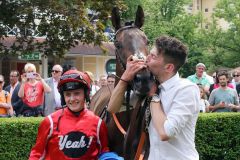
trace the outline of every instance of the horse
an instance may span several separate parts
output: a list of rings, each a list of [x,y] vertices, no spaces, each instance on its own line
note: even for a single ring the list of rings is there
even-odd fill
[[[141,133],[144,127],[144,116],[147,104],[145,102],[145,108],[141,107],[154,81],[152,74],[147,69],[143,69],[136,75],[132,83],[128,86],[126,100],[126,110],[120,112],[115,115],[111,116],[103,116],[104,113],[106,115],[110,113],[104,112],[111,96],[111,92],[114,88],[114,86],[110,85],[103,87],[92,97],[90,105],[90,109],[97,115],[105,118],[108,130],[109,144],[110,150],[117,152],[120,156],[124,155],[124,159],[133,159],[136,152]],[[127,58],[131,55],[137,56],[139,58],[145,58],[148,54],[148,41],[147,37],[144,32],[140,30],[144,22],[144,13],[142,8],[139,5],[136,14],[135,23],[131,22],[122,27],[120,22],[119,9],[117,8],[113,8],[112,13],[112,23],[115,29],[115,39],[114,46],[115,44],[116,62],[116,80],[115,85],[117,84],[126,67]],[[134,98],[130,99],[131,89],[133,92],[133,96]],[[122,128],[117,127],[116,123],[122,124]],[[128,131],[125,134],[123,130]]]

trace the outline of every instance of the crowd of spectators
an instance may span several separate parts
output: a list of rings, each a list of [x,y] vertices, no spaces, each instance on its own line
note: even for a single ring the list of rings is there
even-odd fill
[[[24,68],[24,72],[21,76],[17,70],[12,70],[9,76],[10,84],[3,89],[4,83],[4,77],[0,74],[0,117],[21,116],[46,116],[54,112],[62,107],[60,94],[57,87],[61,76],[67,69],[58,64],[53,66],[51,72],[51,77],[45,79],[41,78],[40,74],[36,72],[35,64],[27,63]],[[206,72],[206,66],[202,63],[198,63],[196,66],[196,73],[187,77],[191,81],[199,86],[201,101],[200,112],[223,112],[240,111],[239,103],[240,89],[240,70],[235,70],[231,72],[225,69],[217,69],[210,77]],[[103,86],[115,84],[115,74],[104,75],[100,75],[98,80],[95,78],[93,73],[89,71],[85,71],[89,77],[91,86],[90,99]]]

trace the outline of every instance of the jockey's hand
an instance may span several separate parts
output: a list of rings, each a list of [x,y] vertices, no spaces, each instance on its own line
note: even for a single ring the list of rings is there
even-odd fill
[[[154,82],[148,94],[149,97],[154,96],[152,95],[156,94],[158,87],[159,86],[155,83]]]
[[[144,60],[133,60],[132,57],[134,56],[130,55],[132,56],[129,56],[127,60],[126,69],[123,74],[121,78],[122,79],[129,82],[132,81],[137,73],[144,68],[148,68],[147,67]]]

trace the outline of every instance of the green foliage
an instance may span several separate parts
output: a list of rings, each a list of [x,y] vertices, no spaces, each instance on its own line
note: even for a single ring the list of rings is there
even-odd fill
[[[101,44],[105,39],[103,32],[105,23],[108,19],[114,5],[122,6],[123,5],[121,0],[112,1],[112,0],[93,1],[89,0],[85,1],[81,0],[23,0],[21,1],[1,1],[0,8],[0,38],[6,37],[6,31],[8,25],[11,28],[15,26],[16,28],[16,35],[17,42],[14,43],[10,50],[2,45],[0,45],[0,52],[19,53],[23,53],[35,50],[38,50],[46,54],[51,54],[55,53],[58,55],[62,55],[68,51],[72,46],[77,45],[79,41],[86,43],[90,43]],[[40,36],[46,36],[46,40],[43,42],[38,42],[34,41],[34,34]],[[88,9],[94,11],[94,16],[88,16]]]
[[[185,0],[152,0],[150,1],[146,0],[142,0],[143,8],[144,6],[145,18],[144,31],[147,35],[152,45],[154,43],[155,39],[161,35],[166,35],[173,36],[179,39],[187,45],[189,49],[189,58],[187,64],[179,71],[183,77],[187,77],[192,73],[194,73],[195,66],[198,62],[203,60],[202,45],[203,41],[199,32],[198,27],[201,21],[201,15],[196,15],[188,14],[184,8],[188,3],[189,5],[189,1]]]
[[[1,138],[0,144],[0,160],[8,160],[6,159],[13,160],[24,160],[28,159],[30,151],[32,147],[35,143],[37,132],[39,124],[42,119],[43,118],[37,118],[33,117],[35,118],[0,118],[0,140]]]
[[[240,122],[240,114],[238,113],[206,113],[204,114],[200,114],[200,116],[197,123],[196,132],[196,146],[200,156],[200,160],[235,160],[240,159],[240,134],[239,130],[240,126],[239,120]]]
[[[240,134],[239,130],[240,126],[240,113],[201,113],[199,117],[197,122],[196,133],[196,147],[198,151],[200,156],[200,160],[233,160],[240,159]],[[35,143],[38,128],[39,124],[43,118],[37,118],[0,118],[0,139],[1,137],[0,146],[0,160],[12,159],[23,160],[28,159],[29,154],[32,147]]]
[[[215,9],[215,13],[213,14],[213,18],[212,22],[209,22],[210,26],[210,28],[209,29],[204,31],[203,34],[206,38],[206,44],[209,48],[205,48],[205,52],[208,53],[206,56],[210,61],[209,66],[212,68],[217,68],[220,66],[231,68],[234,68],[240,66],[240,62],[237,60],[240,59],[240,51],[239,53],[240,47],[239,48],[240,38],[240,24],[239,17],[240,1],[232,0],[219,0],[216,8]],[[228,28],[220,28],[218,24],[219,19],[223,20],[224,19],[228,24]]]

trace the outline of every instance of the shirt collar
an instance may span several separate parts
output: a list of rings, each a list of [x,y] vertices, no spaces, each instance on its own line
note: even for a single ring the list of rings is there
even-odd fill
[[[174,76],[169,79],[161,84],[160,85],[159,87],[164,90],[167,90],[173,87],[176,83],[177,82],[179,81],[180,77],[179,78],[179,73],[177,72]]]

